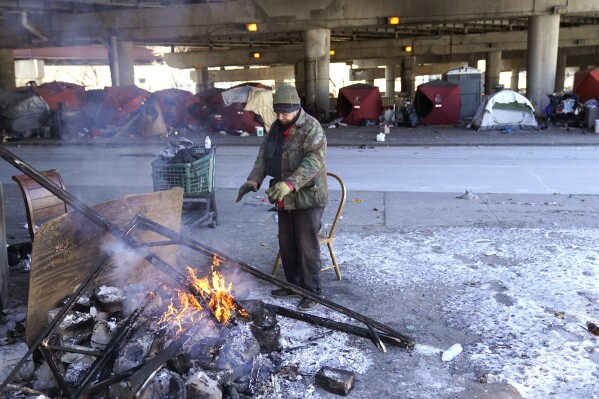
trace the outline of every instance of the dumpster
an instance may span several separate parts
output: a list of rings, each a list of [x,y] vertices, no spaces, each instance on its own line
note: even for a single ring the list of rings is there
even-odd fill
[[[458,67],[448,71],[441,76],[443,80],[453,83],[458,84],[460,88],[461,103],[460,118],[472,118],[475,114],[482,100],[482,72],[475,68],[469,67]]]

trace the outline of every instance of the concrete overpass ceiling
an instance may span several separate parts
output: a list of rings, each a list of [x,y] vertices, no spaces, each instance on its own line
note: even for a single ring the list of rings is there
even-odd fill
[[[105,44],[110,36],[139,45],[171,47],[175,52],[199,52],[232,50],[275,49],[303,44],[303,32],[310,28],[327,28],[331,30],[331,45],[383,41],[404,41],[453,37],[452,42],[464,42],[482,35],[525,33],[528,29],[528,18],[535,15],[560,14],[561,29],[593,27],[595,34],[579,38],[586,41],[599,38],[599,0],[481,0],[474,2],[467,0],[406,0],[400,1],[378,0],[304,0],[300,2],[281,0],[6,0],[0,0],[0,48],[34,48],[96,44]],[[244,25],[248,22],[258,22],[259,32],[247,32]],[[387,22],[388,16],[400,16],[400,24],[391,26]],[[519,50],[518,46],[512,45],[504,50]],[[441,49],[437,47],[430,53],[435,56]]]

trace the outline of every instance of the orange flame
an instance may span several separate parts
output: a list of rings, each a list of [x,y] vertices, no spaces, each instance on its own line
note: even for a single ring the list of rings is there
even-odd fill
[[[185,325],[195,322],[203,317],[205,311],[210,311],[221,324],[225,325],[236,310],[241,316],[247,316],[247,312],[238,305],[230,293],[233,284],[226,282],[224,276],[214,269],[220,265],[219,259],[214,254],[210,274],[206,277],[202,278],[198,278],[195,272],[191,267],[187,266],[189,280],[192,293],[184,292],[179,289],[175,289],[177,295],[172,298],[164,314],[159,322],[164,323],[171,322],[176,324],[178,328],[176,334],[179,335],[185,330]],[[207,304],[210,309],[204,309],[200,300]],[[199,301],[196,296],[200,297]]]

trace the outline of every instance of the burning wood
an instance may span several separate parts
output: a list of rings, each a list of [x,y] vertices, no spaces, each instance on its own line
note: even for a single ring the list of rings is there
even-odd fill
[[[86,349],[90,355],[98,348],[103,350],[90,365],[79,362],[67,367],[67,376],[60,374],[65,365],[57,365],[52,347],[67,351],[65,342],[76,337],[65,332],[62,345],[50,345],[50,338],[57,339],[55,335],[62,322],[75,312],[74,307],[82,295],[87,295],[111,260],[106,257],[96,268],[88,270],[76,279],[78,287],[37,338],[23,358],[29,357],[35,349],[40,349],[60,386],[62,396],[72,398],[93,396],[102,392],[125,389],[132,398],[142,394],[148,389],[158,393],[163,382],[161,368],[183,351],[187,357],[183,362],[199,379],[185,381],[186,386],[201,387],[197,380],[205,380],[200,371],[223,387],[250,394],[254,393],[262,370],[273,370],[275,360],[260,356],[260,352],[278,349],[279,328],[272,310],[263,305],[251,306],[249,314],[231,295],[231,284],[226,282],[219,270],[221,264],[229,268],[235,268],[316,301],[334,310],[364,323],[367,328],[359,331],[375,342],[379,348],[384,349],[383,340],[410,349],[415,342],[385,325],[274,277],[181,235],[157,222],[137,216],[124,228],[110,222],[66,192],[48,182],[29,166],[0,147],[0,155],[63,200],[97,226],[114,236],[143,259],[160,271],[168,283],[164,283],[124,320],[117,323],[118,327],[113,330],[105,318],[111,314],[122,316],[124,297],[129,303],[131,298],[124,294],[111,298],[104,289],[93,291],[90,314],[96,307],[107,314],[96,313],[97,336],[95,344]],[[184,272],[164,260],[157,249],[175,246],[188,248],[213,259],[206,277],[198,278],[198,268],[187,267]],[[1,385],[0,391],[10,382],[16,371],[24,363],[23,359]],[[151,342],[146,342],[135,334],[154,337]],[[146,240],[140,240],[141,232],[146,233]],[[173,382],[180,377],[165,376]],[[113,397],[123,397],[121,393],[112,393]],[[162,309],[161,304],[168,304],[168,308]],[[68,244],[69,252],[75,247]]]

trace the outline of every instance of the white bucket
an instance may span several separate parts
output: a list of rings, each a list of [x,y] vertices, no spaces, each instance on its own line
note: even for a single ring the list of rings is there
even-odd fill
[[[599,119],[596,119],[595,122],[595,127],[594,131],[595,133],[599,133]]]
[[[383,133],[378,133],[376,137],[376,141],[381,142],[385,141],[385,134]]]
[[[264,128],[262,127],[256,127],[256,134],[258,137],[262,137],[264,133]]]

